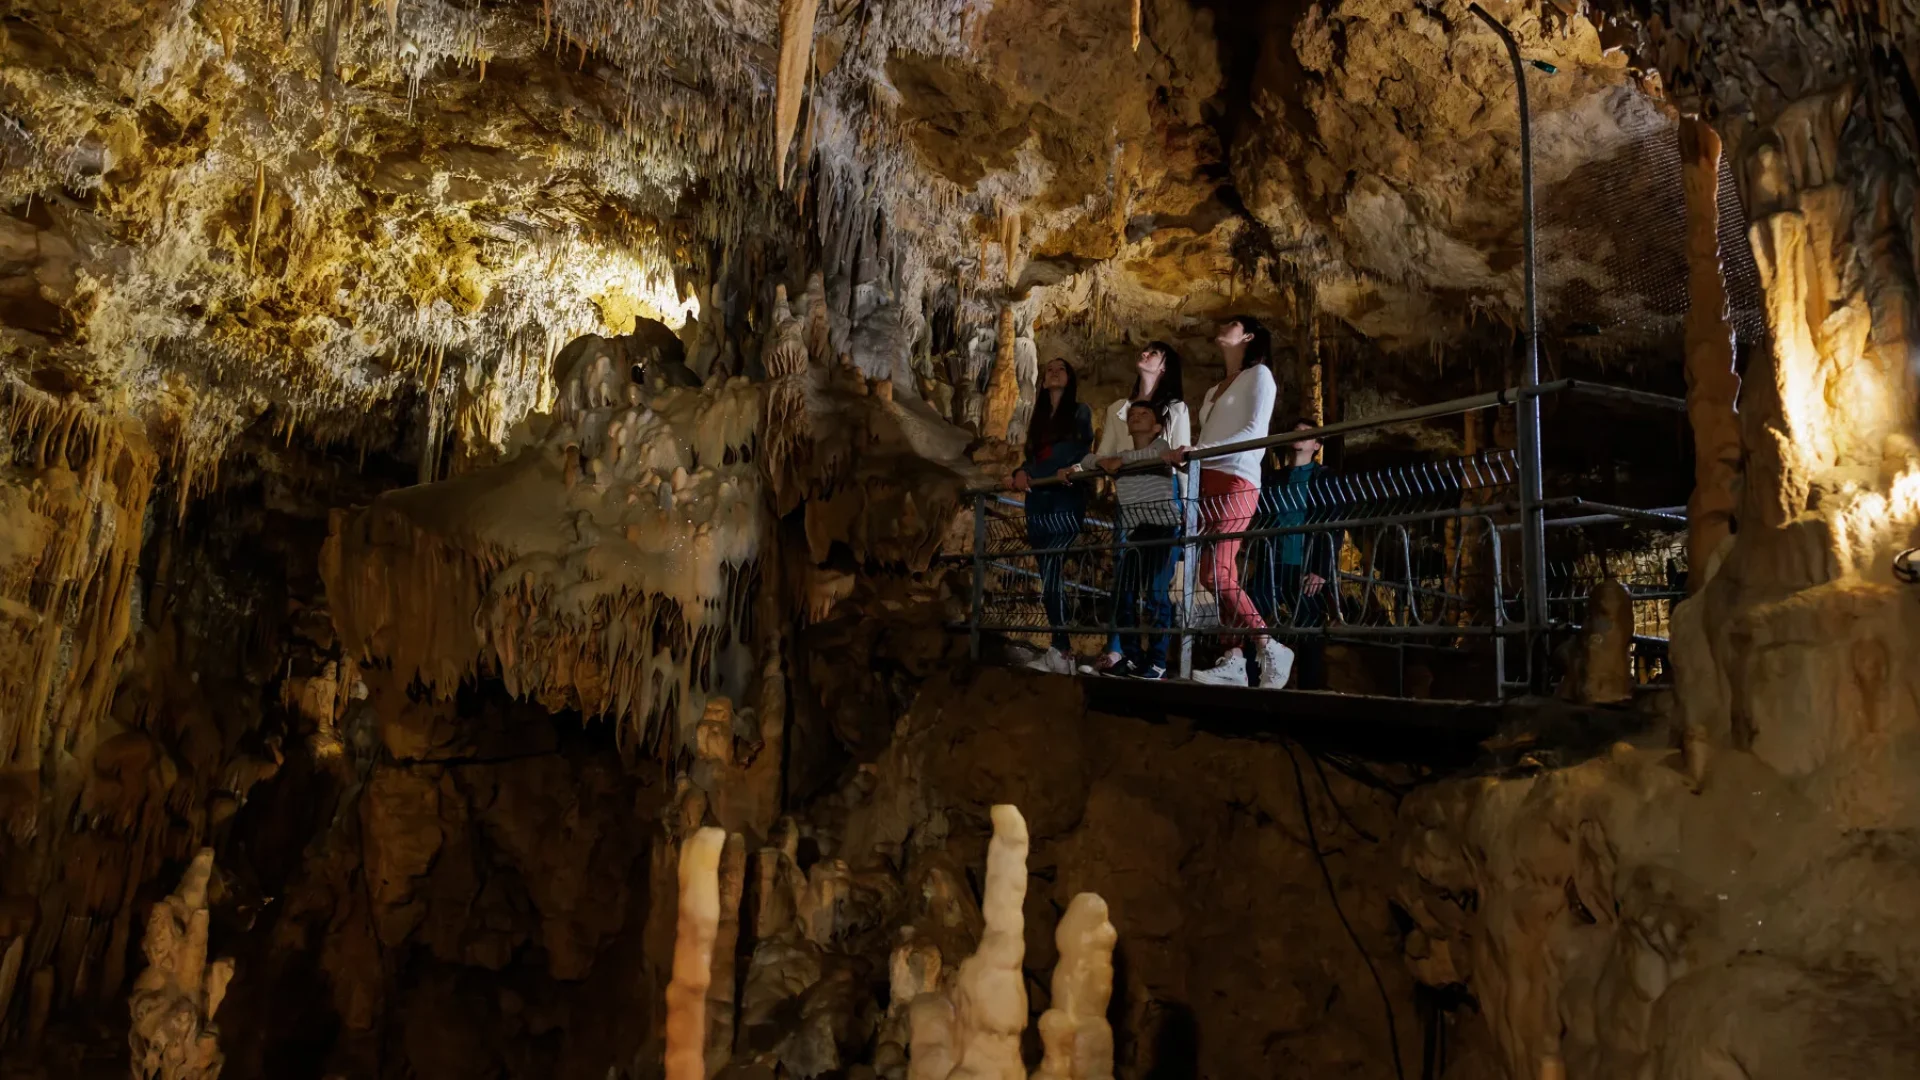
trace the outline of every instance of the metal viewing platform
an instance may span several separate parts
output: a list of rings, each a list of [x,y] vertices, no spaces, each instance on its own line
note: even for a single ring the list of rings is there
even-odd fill
[[[1094,491],[1104,472],[1034,481],[1032,492],[1084,484],[1084,494],[1030,518],[1025,498],[999,489],[974,493],[972,549],[948,554],[971,561],[972,586],[967,630],[976,659],[987,634],[1040,645],[1057,632],[1092,651],[1127,636],[1166,640],[1169,677],[1191,676],[1196,645],[1265,633],[1297,649],[1314,643],[1436,652],[1455,670],[1473,673],[1475,689],[1450,696],[1484,702],[1549,691],[1552,651],[1580,627],[1591,589],[1610,574],[1627,588],[1634,606],[1636,664],[1644,682],[1664,672],[1667,612],[1683,594],[1685,507],[1620,505],[1570,492],[1547,495],[1539,451],[1503,449],[1346,473],[1324,470],[1262,488],[1250,517],[1182,494],[1199,491],[1202,462],[1228,454],[1260,451],[1486,410],[1517,409],[1552,395],[1634,410],[1685,411],[1681,398],[1574,380],[1561,380],[1193,451],[1182,469],[1153,463],[1124,471],[1166,476],[1165,502],[1121,508]],[[1142,680],[1105,679],[1126,689],[1088,692],[1159,697],[1173,691]],[[1258,629],[1222,619],[1222,607],[1246,611],[1248,602],[1267,626]],[[1236,574],[1209,573],[1214,557],[1232,561]],[[1314,710],[1331,716],[1344,708],[1319,702]],[[1222,532],[1220,522],[1241,520],[1246,527]]]

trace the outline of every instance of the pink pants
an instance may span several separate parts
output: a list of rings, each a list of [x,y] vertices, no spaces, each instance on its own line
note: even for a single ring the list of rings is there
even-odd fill
[[[1201,549],[1197,582],[1214,593],[1218,601],[1220,620],[1224,625],[1264,630],[1265,624],[1238,580],[1237,558],[1242,541],[1238,539],[1205,542],[1208,534],[1237,533],[1247,529],[1257,506],[1259,489],[1247,480],[1203,467],[1200,473],[1200,500],[1198,508]]]

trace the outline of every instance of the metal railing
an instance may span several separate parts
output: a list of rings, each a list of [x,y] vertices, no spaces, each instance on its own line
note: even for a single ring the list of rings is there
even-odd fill
[[[1509,389],[1383,415],[1191,452],[1182,470],[1156,463],[1122,470],[1166,477],[1167,498],[1118,506],[1092,496],[1099,472],[1034,481],[1025,500],[1000,490],[975,492],[969,639],[977,658],[984,633],[1122,642],[1181,677],[1191,676],[1196,638],[1266,635],[1287,642],[1418,643],[1473,652],[1489,662],[1495,697],[1517,690],[1544,690],[1552,641],[1580,623],[1590,589],[1612,569],[1634,597],[1641,662],[1657,666],[1664,650],[1665,611],[1679,595],[1666,573],[1672,561],[1646,557],[1685,528],[1684,507],[1634,508],[1569,496],[1526,498],[1541,489],[1538,458],[1508,449],[1353,473],[1318,470],[1227,505],[1219,497],[1184,498],[1182,492],[1200,492],[1203,462],[1222,456],[1525,403],[1552,393],[1602,399],[1621,405],[1685,411],[1679,398],[1564,379],[1533,389]],[[1604,564],[1589,551],[1550,562],[1548,536],[1624,525],[1670,534]],[[1544,582],[1537,608],[1529,603],[1527,581]],[[1537,532],[1524,527],[1529,509],[1542,519]]]

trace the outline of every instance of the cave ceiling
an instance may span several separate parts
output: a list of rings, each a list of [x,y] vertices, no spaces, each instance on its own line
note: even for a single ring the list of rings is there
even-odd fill
[[[960,341],[1015,303],[1023,330],[1123,368],[1127,342],[1202,339],[1210,318],[1241,307],[1276,316],[1313,307],[1392,349],[1444,345],[1478,323],[1513,325],[1520,309],[1517,122],[1510,70],[1499,43],[1458,4],[1360,0],[1320,5],[1144,0],[1138,48],[1123,1],[823,0],[784,178],[774,168],[783,12],[763,0],[463,4],[429,0],[252,3],[11,0],[0,16],[0,361],[20,381],[125,404],[202,461],[260,416],[336,438],[364,434],[386,403],[458,395],[470,426],[495,442],[548,392],[548,360],[574,336],[629,332],[638,316],[755,332],[774,276],[796,287],[823,268],[831,290],[877,289],[912,341],[946,311]],[[1528,54],[1557,70],[1531,80],[1543,208],[1562,182],[1669,123],[1654,84],[1584,14],[1497,2]],[[1575,223],[1562,249],[1593,248]]]

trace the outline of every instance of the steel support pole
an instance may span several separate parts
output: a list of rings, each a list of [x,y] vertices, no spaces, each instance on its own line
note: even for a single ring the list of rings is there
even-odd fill
[[[1546,635],[1548,627],[1540,404],[1536,391],[1539,385],[1538,320],[1536,285],[1536,246],[1530,122],[1525,66],[1516,41],[1509,30],[1476,2],[1468,9],[1489,26],[1504,44],[1514,72],[1518,102],[1523,205],[1523,275],[1526,333],[1521,384],[1523,392],[1516,406],[1518,414],[1522,562],[1526,622],[1527,678],[1534,693],[1547,690]]]
[[[1182,598],[1177,622],[1184,627],[1191,627],[1196,577],[1200,551],[1195,541],[1199,523],[1200,478],[1201,465],[1199,459],[1190,459],[1185,466],[1187,482],[1183,497],[1183,539]],[[1193,635],[1185,634],[1180,637],[1179,678],[1186,679],[1192,676]]]

